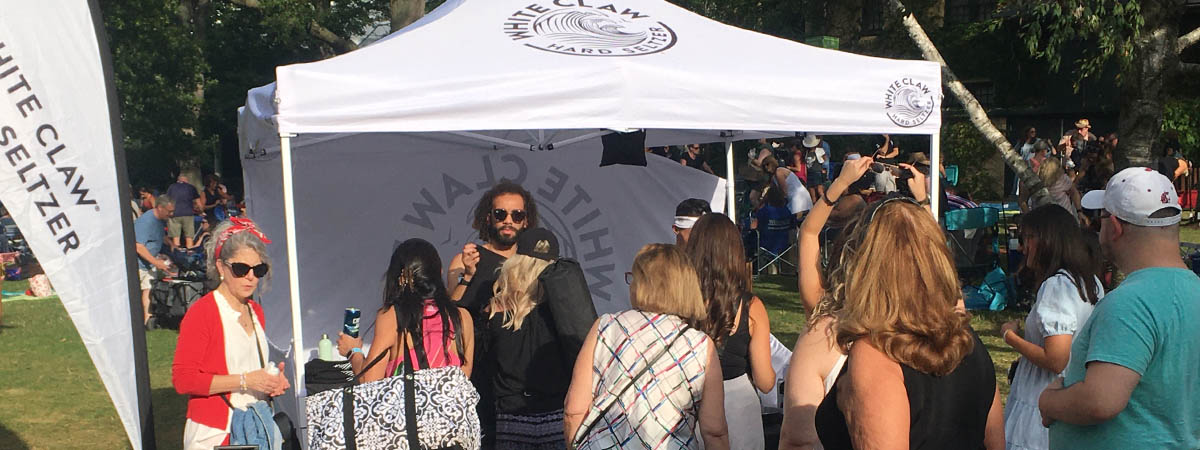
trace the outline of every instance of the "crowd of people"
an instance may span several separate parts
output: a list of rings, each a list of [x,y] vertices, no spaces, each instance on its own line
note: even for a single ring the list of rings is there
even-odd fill
[[[850,152],[835,175],[818,136],[795,141],[783,165],[768,144],[750,159],[761,177],[755,196],[757,227],[798,226],[798,299],[809,321],[795,345],[787,376],[780,448],[1062,449],[1069,448],[1200,448],[1200,410],[1195,389],[1200,383],[1200,279],[1178,257],[1180,206],[1170,179],[1151,168],[1126,168],[1065,207],[1057,202],[1030,206],[1020,225],[1025,271],[1039,288],[1028,318],[1002,326],[1002,339],[1019,353],[1007,402],[1001,401],[994,364],[964,308],[960,281],[944,230],[930,213],[929,160],[917,156],[902,164],[889,138],[873,155]],[[429,370],[450,371],[471,382],[452,383],[417,407],[460,418],[457,426],[387,415],[397,437],[394,446],[520,449],[595,448],[764,448],[760,395],[777,387],[771,359],[771,326],[763,301],[753,294],[741,229],[700,199],[682,201],[671,223],[677,242],[644,245],[626,274],[631,310],[597,316],[578,264],[560,256],[556,236],[540,226],[535,198],[522,186],[504,180],[483,194],[472,214],[479,241],[467,244],[444,268],[433,244],[419,239],[404,241],[392,253],[370,347],[359,337],[339,335],[336,348],[366,383]],[[205,243],[209,276],[220,285],[190,308],[181,326],[172,379],[178,391],[189,396],[185,449],[244,442],[247,417],[290,386],[279,370],[263,359],[262,311],[251,295],[271,271],[264,245],[271,243],[247,218],[220,222]],[[157,198],[151,217],[159,235],[139,240],[140,264],[155,267],[152,243],[161,242],[180,203],[169,195]],[[1069,157],[1040,156],[1036,139],[1032,158],[1070,178]],[[1117,286],[1100,276],[1102,261],[1110,261],[1126,278]],[[1075,219],[1091,216],[1096,235]]]
[[[155,281],[178,273],[178,266],[173,266],[173,254],[201,253],[213,234],[213,229],[223,221],[238,214],[238,207],[217,174],[206,175],[203,191],[190,184],[187,176],[181,174],[162,194],[156,195],[153,190],[143,187],[136,190],[135,197],[131,202],[131,210],[134,221],[135,252],[138,256],[138,270],[144,321],[147,328],[151,325],[151,291]]]
[[[1018,188],[1018,200],[1021,210],[1025,212],[1047,201],[1060,205],[1086,225],[1091,223],[1092,216],[1082,215],[1081,197],[1089,191],[1102,190],[1115,173],[1117,164],[1114,158],[1114,153],[1119,141],[1117,133],[1099,135],[1092,132],[1092,125],[1088,119],[1084,118],[1074,122],[1075,129],[1055,140],[1040,137],[1036,127],[1026,127],[1013,145],[1048,190],[1050,197],[1037,204],[1033,204],[1032,193]],[[1153,161],[1150,168],[1159,172],[1178,188],[1186,187],[1181,183],[1192,173],[1192,163],[1182,156],[1182,148],[1177,134],[1169,132],[1164,135],[1161,146],[1154,150]]]

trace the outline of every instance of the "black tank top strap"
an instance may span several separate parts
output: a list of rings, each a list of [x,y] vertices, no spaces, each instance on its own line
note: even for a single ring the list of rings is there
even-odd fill
[[[723,376],[725,380],[733,379],[748,373],[749,363],[749,349],[750,339],[748,315],[749,311],[749,300],[753,298],[753,293],[745,293],[740,297],[737,312],[740,317],[735,323],[733,333],[726,338],[723,346],[720,351],[720,361],[722,366]]]

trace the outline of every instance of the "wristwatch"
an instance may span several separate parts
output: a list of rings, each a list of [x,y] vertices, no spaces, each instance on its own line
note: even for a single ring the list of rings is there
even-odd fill
[[[469,285],[471,281],[471,279],[466,276],[465,273],[463,273],[458,275],[458,285]]]

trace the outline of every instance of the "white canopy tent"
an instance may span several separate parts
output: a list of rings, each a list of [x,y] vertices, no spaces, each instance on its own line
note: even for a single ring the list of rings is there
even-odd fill
[[[931,159],[938,165],[941,92],[940,69],[936,63],[875,58],[812,47],[724,25],[660,0],[450,0],[420,21],[370,46],[324,61],[279,67],[275,84],[251,90],[239,117],[248,212],[275,241],[275,274],[288,280],[265,295],[271,342],[287,342],[296,355],[314,347],[321,333],[337,334],[343,306],[359,306],[367,319],[379,307],[380,279],[395,241],[414,236],[433,241],[447,262],[472,236],[468,215],[481,190],[502,177],[515,178],[536,194],[544,224],[560,235],[566,253],[582,261],[600,312],[616,311],[629,305],[619,281],[642,243],[672,241],[669,225],[675,203],[688,196],[712,199],[716,209],[733,208],[733,185],[651,155],[648,167],[614,166],[599,168],[601,136],[615,131],[647,130],[646,146],[724,142],[729,180],[733,179],[732,141],[767,136],[793,136],[795,132],[920,134],[932,136]],[[294,384],[299,387],[303,374],[297,369]],[[769,60],[771,71],[754,66]]]

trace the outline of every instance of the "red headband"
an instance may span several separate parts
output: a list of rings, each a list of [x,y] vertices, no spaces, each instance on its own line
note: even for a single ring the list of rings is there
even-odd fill
[[[215,248],[214,255],[214,259],[220,258],[222,248],[225,242],[234,234],[244,231],[249,232],[261,240],[265,244],[270,244],[271,242],[257,227],[250,219],[235,217],[230,219],[232,225],[219,236]]]

